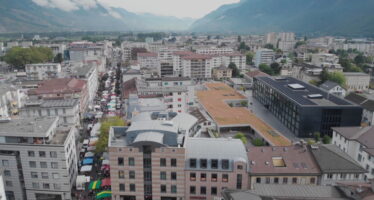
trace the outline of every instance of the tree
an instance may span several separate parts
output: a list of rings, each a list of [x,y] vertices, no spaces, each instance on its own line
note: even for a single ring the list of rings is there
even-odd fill
[[[101,153],[105,151],[108,145],[108,139],[110,127],[115,126],[126,126],[126,124],[124,120],[123,120],[119,117],[112,117],[105,119],[102,123],[100,129],[100,134],[98,142],[96,145],[96,149],[95,152],[97,153]]]
[[[327,135],[324,135],[323,139],[322,140],[323,144],[330,144],[331,142],[331,137]]]
[[[58,53],[54,58],[54,63],[62,63],[63,61],[63,57],[61,53]]]
[[[237,39],[237,40],[239,43],[242,42],[241,36],[239,35]]]
[[[354,59],[355,64],[357,65],[364,64],[365,63],[367,59],[366,58],[363,54],[358,54]]]
[[[238,48],[239,51],[246,51],[250,50],[250,47],[245,44],[245,42],[240,42],[240,44]]]
[[[272,67],[270,67],[266,64],[260,64],[259,67],[260,71],[261,71],[267,74],[272,75],[273,75],[273,70],[270,68]]]
[[[254,54],[250,52],[246,54],[246,64],[248,65],[252,65],[253,63]]]
[[[270,67],[273,73],[273,75],[279,75],[281,70],[281,66],[277,63],[275,62],[271,64]]]
[[[8,51],[4,57],[4,61],[8,63],[10,65],[18,69],[24,69],[25,65],[27,64],[42,63],[50,61],[52,61],[53,57],[53,53],[51,49],[46,47],[35,47],[25,48],[17,47],[13,47]]]
[[[253,145],[258,147],[259,146],[265,146],[265,145],[262,139],[256,138],[251,141],[251,142]]]
[[[320,132],[315,132],[314,135],[315,142],[316,140],[317,142],[320,141],[321,137],[321,136]]]
[[[240,72],[235,63],[230,63],[228,67],[228,68],[232,69],[232,73],[233,77],[239,77],[240,76]]]
[[[334,73],[329,73],[328,81],[329,80],[337,83],[341,86],[344,87],[346,82],[346,79],[343,73],[341,72],[332,72]]]
[[[247,139],[245,135],[243,133],[239,132],[234,136],[235,139],[239,139],[244,143],[242,144],[247,144]]]
[[[264,48],[270,49],[274,50],[274,45],[269,43],[267,44],[265,44]]]

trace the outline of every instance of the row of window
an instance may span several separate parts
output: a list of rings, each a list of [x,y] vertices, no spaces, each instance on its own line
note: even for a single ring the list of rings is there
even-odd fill
[[[44,189],[57,189],[57,190],[61,189],[61,185],[56,183],[52,184],[53,186],[53,188],[51,186],[51,184],[47,183],[43,183],[39,184],[41,183],[36,182],[32,182],[32,185],[33,189],[40,189],[40,188]],[[41,188],[40,186],[41,185]]]
[[[128,160],[128,166],[135,166],[135,159],[133,157],[129,157]],[[118,166],[124,166],[125,164],[124,158],[122,157],[118,157],[118,163],[117,161]],[[167,159],[165,158],[161,158],[160,161],[160,166],[162,167],[166,167],[167,165]],[[177,159],[173,158],[171,159],[170,160],[170,166],[173,167],[177,167]]]
[[[288,184],[289,183],[289,179],[288,177],[278,178],[280,177],[275,177],[273,178],[267,177],[263,180],[264,179],[259,177],[257,178],[256,179],[256,183],[260,183],[258,184],[264,183],[269,184],[271,183],[276,184],[280,184],[280,183],[284,184]],[[290,183],[295,184],[299,183],[298,182],[298,178],[296,177],[292,177]],[[310,184],[316,184],[316,178],[312,177],[314,178],[310,178]]]
[[[218,180],[218,175],[216,173],[212,173],[214,174],[211,174],[211,181],[213,182],[217,182]],[[222,182],[228,182],[229,180],[229,175],[227,174],[222,174]],[[195,181],[197,180],[196,173],[190,173],[190,181]],[[207,175],[205,173],[201,173],[200,176],[200,181],[206,181],[207,179]]]
[[[200,193],[198,194],[203,195],[207,195],[207,188],[205,186],[201,186],[200,189]],[[190,194],[197,194],[197,191],[196,186],[190,186]],[[217,195],[217,187],[211,187],[210,190],[210,194],[213,195]]]
[[[29,161],[29,164],[30,168],[37,168],[37,166],[36,161]],[[56,162],[51,162],[50,165],[51,168],[54,169],[58,169],[58,163]],[[40,162],[40,168],[48,168],[47,162]]]
[[[38,153],[39,157],[45,158],[47,157],[47,153],[44,151],[39,151]],[[57,158],[57,153],[56,151],[53,151],[49,152],[50,159],[51,158]],[[35,157],[36,153],[35,155],[35,151],[28,151],[28,156],[31,157]]]
[[[136,188],[135,184],[129,184],[129,191],[132,192],[136,192]],[[125,184],[121,184],[123,183],[119,184],[119,191],[124,192],[126,191],[125,186]]]
[[[135,158],[131,157],[129,157],[128,160],[128,166],[135,166]],[[125,164],[124,159],[123,157],[118,157],[118,166],[124,166],[124,162]]]
[[[47,172],[41,172],[40,177],[43,179],[49,179],[49,173]],[[37,172],[31,172],[31,178],[36,179],[40,178],[39,177],[39,173]],[[55,179],[59,179],[60,177],[59,173],[51,173],[51,178]]]
[[[213,169],[218,169],[219,165],[219,160],[217,159],[211,159],[210,162],[210,168]],[[199,167],[203,169],[204,169],[208,168],[208,159],[200,159],[199,162]],[[229,169],[229,160],[227,159],[223,159],[225,160],[221,160],[221,168],[224,169]],[[189,167],[192,168],[197,168],[197,159],[189,159]]]

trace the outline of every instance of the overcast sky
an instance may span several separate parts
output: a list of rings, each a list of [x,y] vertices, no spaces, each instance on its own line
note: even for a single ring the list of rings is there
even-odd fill
[[[142,13],[146,12],[154,14],[164,15],[169,16],[198,18],[202,17],[212,11],[216,9],[222,5],[226,4],[239,2],[239,0],[98,0],[103,4],[112,6],[121,7],[133,12]]]

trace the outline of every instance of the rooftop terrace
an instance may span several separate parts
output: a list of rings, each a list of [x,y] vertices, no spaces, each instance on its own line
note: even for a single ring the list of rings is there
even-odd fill
[[[223,127],[233,126],[231,127],[239,126],[243,126],[248,125],[262,136],[266,140],[271,144],[275,146],[287,146],[292,143],[285,137],[279,133],[267,124],[252,113],[246,108],[242,107],[232,107],[227,104],[226,101],[233,100],[246,100],[246,98],[235,90],[227,85],[223,83],[208,83],[204,85],[209,89],[202,91],[198,91],[197,94],[199,101],[205,109],[217,124],[219,126]]]

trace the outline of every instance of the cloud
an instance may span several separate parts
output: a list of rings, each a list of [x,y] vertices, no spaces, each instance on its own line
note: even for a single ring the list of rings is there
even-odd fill
[[[66,11],[70,11],[77,10],[82,8],[88,10],[86,9],[94,8],[97,6],[98,2],[95,0],[32,0],[32,1],[40,6],[44,7],[57,8]]]

